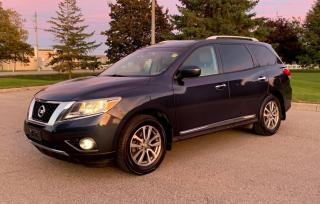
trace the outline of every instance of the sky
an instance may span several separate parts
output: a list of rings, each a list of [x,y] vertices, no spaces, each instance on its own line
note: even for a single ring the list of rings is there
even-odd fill
[[[60,0],[1,0],[4,8],[12,8],[22,15],[22,17],[26,20],[25,27],[29,32],[29,37],[28,42],[33,45],[35,44],[35,33],[33,27],[34,14],[37,10],[38,15],[39,29],[39,48],[50,48],[54,43],[54,38],[48,33],[43,30],[48,28],[47,20],[51,17],[55,15],[55,10],[57,9],[57,5]],[[107,3],[116,0],[78,0],[78,4],[82,11],[86,20],[86,22],[89,26],[89,31],[95,31],[95,34],[92,39],[104,44],[94,51],[95,54],[103,54],[107,47],[104,45],[105,39],[100,33],[108,28],[110,19],[108,15],[110,11]],[[288,18],[294,17],[304,19],[307,13],[312,6],[315,0],[261,0],[255,10],[258,16],[263,16],[273,18],[280,16]],[[177,0],[158,0],[158,3],[165,8],[168,8],[171,14],[174,14],[178,13],[176,5],[180,2]]]

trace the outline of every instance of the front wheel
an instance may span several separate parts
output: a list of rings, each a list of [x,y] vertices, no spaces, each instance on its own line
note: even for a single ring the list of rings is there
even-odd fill
[[[271,95],[270,94],[263,102],[260,109],[259,117],[259,121],[255,123],[253,129],[256,134],[266,136],[270,136],[275,134],[278,130],[281,124],[281,108],[279,100],[275,97]]]
[[[122,134],[119,142],[117,156],[117,162],[120,167],[124,170],[128,171],[132,173],[140,175],[147,174],[155,170],[161,163],[165,155],[166,151],[165,147],[166,139],[165,132],[163,127],[154,117],[146,115],[140,115],[132,119],[128,124]]]

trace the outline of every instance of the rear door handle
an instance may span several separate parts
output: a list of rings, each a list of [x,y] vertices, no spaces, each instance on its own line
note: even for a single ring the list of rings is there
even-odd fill
[[[218,90],[222,90],[228,86],[225,84],[221,84],[214,87]]]
[[[258,81],[266,81],[267,78],[263,76],[264,77],[260,77],[259,76]]]

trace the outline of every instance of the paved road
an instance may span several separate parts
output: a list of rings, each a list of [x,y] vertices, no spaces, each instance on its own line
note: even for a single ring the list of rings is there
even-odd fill
[[[278,134],[274,137],[258,137],[240,129],[224,131],[180,142],[174,144],[173,151],[169,152],[160,168],[150,175],[137,177],[123,172],[113,165],[98,167],[89,167],[57,160],[40,154],[25,138],[22,129],[22,123],[25,116],[28,104],[34,91],[0,93],[0,203],[132,203],[267,203],[320,203],[320,112],[291,111],[288,116],[288,120],[284,122]]]

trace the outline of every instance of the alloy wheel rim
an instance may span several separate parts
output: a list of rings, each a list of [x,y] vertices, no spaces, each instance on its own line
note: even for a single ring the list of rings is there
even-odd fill
[[[154,163],[158,158],[160,154],[162,146],[161,136],[159,131],[158,130],[158,129],[151,125],[146,125],[141,127],[133,134],[133,136],[130,142],[130,156],[134,163],[140,166],[148,166]]]
[[[278,106],[275,101],[270,101],[265,107],[263,115],[264,119],[265,126],[269,129],[272,130],[276,128],[278,124],[280,117],[279,107]]]

